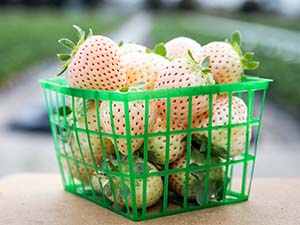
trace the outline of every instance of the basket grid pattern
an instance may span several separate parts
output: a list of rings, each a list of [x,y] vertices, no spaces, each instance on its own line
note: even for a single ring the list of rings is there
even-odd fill
[[[247,200],[249,196],[254,167],[264,103],[269,80],[258,78],[248,78],[244,81],[239,83],[226,85],[215,85],[211,88],[204,87],[200,90],[195,88],[184,88],[184,90],[156,91],[148,91],[137,93],[127,93],[123,94],[110,92],[72,89],[67,87],[63,79],[56,79],[42,81],[52,132],[58,162],[63,184],[66,190],[111,210],[132,220],[137,221],[175,214],[209,207],[239,202]],[[125,113],[126,134],[117,134],[112,113],[110,118],[113,133],[106,133],[101,130],[98,101],[108,101],[111,113],[115,102],[122,102],[125,112],[128,112],[130,102],[142,101],[145,107],[144,112],[144,133],[139,135],[131,134],[130,114]],[[164,191],[159,203],[149,209],[144,203],[141,209],[137,209],[136,188],[136,180],[142,180],[142,202],[146,203],[147,193],[147,178],[157,176],[163,177]],[[165,136],[165,162],[160,171],[152,172],[147,172],[148,152],[148,138]],[[148,124],[149,107],[150,102],[159,99],[166,99],[166,130],[162,132],[150,132]],[[172,99],[178,97],[188,97],[188,127],[183,130],[171,130],[171,105]],[[100,171],[99,166],[94,154],[93,146],[91,140],[92,136],[98,137],[100,142],[104,165],[101,171],[106,173],[112,192],[112,200],[103,195],[105,187],[100,179],[97,180],[100,192],[94,187],[90,171]],[[169,155],[170,136],[179,134],[186,134],[186,139],[185,168],[170,168]],[[191,158],[191,146],[193,133],[207,131],[208,146],[204,165],[190,166]],[[208,95],[208,126],[204,128],[192,128],[192,106],[193,96]],[[189,176],[192,171],[205,171],[203,196],[208,199],[204,204],[198,205],[190,202],[188,195]],[[242,154],[234,158],[230,158],[231,131],[237,127],[246,127],[246,140],[251,138],[250,128],[256,127],[257,131],[253,139],[254,145],[250,146],[250,141],[246,141],[245,150]],[[228,133],[226,155],[223,161],[211,163],[212,131],[226,128]],[[212,120],[213,96],[217,94],[228,94],[228,124],[220,126],[214,126]],[[210,172],[214,168],[224,168],[224,184],[228,184],[222,194],[220,201],[209,201]],[[169,185],[169,175],[185,173],[183,201],[176,204],[170,200]],[[247,106],[247,121],[242,123],[232,123],[232,96],[242,97]],[[138,174],[135,172],[131,140],[143,139],[142,153],[143,163],[143,172]],[[105,151],[104,138],[110,138],[114,144],[117,163],[119,171],[112,171],[106,162],[109,156]],[[84,102],[88,99],[94,100],[97,129],[91,129],[87,117],[87,106]],[[128,171],[124,173],[124,163],[121,162],[122,157],[116,142],[121,139],[127,140],[128,154],[127,161]],[[116,204],[118,197],[112,181],[116,178],[120,179],[122,193],[131,197],[125,199],[124,205]],[[77,127],[76,109],[78,100],[82,103],[83,109],[84,127]],[[87,162],[82,148],[80,139],[82,135],[86,137],[89,151],[90,160]],[[236,177],[234,171],[236,167],[241,168],[241,177]],[[69,141],[70,134],[74,134],[75,144]],[[254,116],[254,106],[258,106],[258,115]],[[74,110],[68,115],[67,104]],[[235,189],[233,179],[239,183],[239,187]],[[72,175],[72,166],[77,173]],[[129,207],[129,198],[133,204]],[[82,175],[87,175],[87,181]],[[256,100],[260,104],[253,104]],[[65,167],[63,161],[67,162]],[[128,192],[128,184],[130,189]]]

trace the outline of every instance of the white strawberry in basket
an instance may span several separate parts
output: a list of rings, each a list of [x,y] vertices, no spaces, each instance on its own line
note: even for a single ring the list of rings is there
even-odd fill
[[[179,58],[172,61],[169,65],[164,68],[158,77],[155,85],[155,89],[179,88],[184,87],[201,86],[214,84],[215,81],[213,79],[208,68],[207,67],[209,63],[209,58],[206,58],[201,64],[195,60],[189,51],[189,58]],[[172,98],[171,101],[170,114],[171,112],[171,120],[184,120],[186,123],[188,116],[188,97],[180,97],[176,98]],[[199,96],[194,96],[192,103],[192,114],[195,116],[207,110],[208,104],[208,95],[203,95]],[[167,103],[165,99],[161,99],[156,101],[157,105],[157,109],[159,114],[162,118],[166,118]]]
[[[123,56],[124,56],[131,53],[146,53],[146,49],[147,49],[146,47],[135,43],[124,43],[123,45],[122,41],[120,44],[119,42],[120,50],[120,55]]]
[[[255,61],[250,61],[253,57],[255,53],[248,52],[243,55],[240,48],[241,44],[241,36],[239,32],[236,32],[231,35],[230,42],[213,42],[209,43],[201,48],[200,54],[195,55],[197,59],[201,61],[208,56],[210,57],[210,63],[209,67],[213,76],[217,83],[221,84],[226,83],[239,82],[244,74],[244,69],[256,69],[259,65],[259,63]]]
[[[199,54],[201,50],[201,46],[199,43],[192,39],[185,37],[176,37],[165,43],[166,53],[167,51],[166,57],[169,59],[174,59],[179,58],[188,57],[188,50],[190,50],[194,56]]]
[[[126,78],[124,66],[120,60],[120,54],[118,45],[110,39],[104,36],[98,35],[93,36],[91,31],[85,41],[85,33],[78,26],[74,26],[78,31],[80,40],[76,46],[71,40],[61,38],[60,43],[72,50],[71,54],[58,54],[59,59],[63,61],[67,61],[63,66],[60,74],[67,70],[67,84],[71,87],[100,90],[115,90],[124,87],[126,84]]]
[[[212,111],[212,126],[219,126],[228,125],[229,107],[228,97],[229,96],[225,95],[220,96],[214,101]],[[251,135],[251,127],[249,127],[249,140],[246,139],[246,125],[238,127],[231,128],[230,156],[232,157],[238,155],[244,151],[246,147],[246,142],[250,141]],[[211,143],[214,145],[212,150],[219,151],[216,153],[221,153],[223,157],[226,156],[228,137],[228,128],[220,128],[212,131]],[[233,96],[232,99],[231,124],[236,124],[243,123],[247,122],[247,107],[243,101],[243,100],[237,97]],[[193,127],[198,128],[208,127],[209,118],[208,111],[194,118],[193,119]],[[202,136],[208,137],[208,131],[202,131],[194,135],[203,140]]]
[[[117,138],[117,142],[118,150],[125,155],[129,154],[128,153],[128,145],[131,144],[132,153],[140,148],[143,143],[143,138],[135,139],[131,140],[131,143],[127,143],[126,137],[130,136],[132,137],[144,134],[144,128],[146,120],[145,113],[145,101],[134,101],[128,103],[128,111],[125,111],[124,104],[123,102],[112,102],[112,112],[110,109],[110,101],[103,101],[101,105],[100,111],[101,121],[101,125],[105,133],[113,134],[112,123],[113,122],[114,126],[115,134],[119,135],[123,135],[124,138]],[[148,129],[151,130],[156,118],[156,114],[155,105],[151,102],[149,105],[149,114],[147,115],[148,123]],[[125,92],[132,91],[137,91],[140,89],[130,88],[123,88],[119,90],[120,94]],[[125,114],[128,114],[130,123],[126,124],[125,118]],[[130,125],[130,134],[127,133],[127,127]],[[114,144],[114,141],[112,137],[111,139]],[[111,120],[110,115],[112,115],[112,121]]]
[[[62,155],[65,155],[72,159],[68,159],[62,156],[61,161],[65,171],[70,175],[80,181],[87,184],[89,183],[89,177],[96,171],[90,167],[96,167],[99,161],[99,160],[103,158],[101,148],[94,146],[90,147],[87,141],[87,137],[80,133],[77,140],[74,133],[69,142],[65,144],[65,148],[61,147],[60,151]],[[107,152],[114,151],[113,145],[109,139],[103,139],[103,143]],[[75,162],[79,161],[80,163]]]
[[[148,159],[153,163],[161,165],[165,164],[166,156],[166,135],[162,135],[154,137],[148,139]],[[169,163],[173,162],[180,157],[181,157],[186,148],[186,140],[185,142],[186,133],[182,132],[182,134],[176,134],[170,135],[169,142],[169,146],[168,144],[169,150]],[[150,132],[155,133],[162,132],[166,132],[166,125],[167,127],[166,121],[158,117],[155,124]],[[182,130],[186,129],[186,125],[181,122],[175,122],[174,120],[170,122],[170,131],[178,130]]]
[[[122,59],[125,65],[127,78],[127,85],[129,86],[133,86],[141,82],[146,82],[147,84],[148,85],[144,88],[147,89],[153,89],[158,75],[161,71],[169,62],[168,60],[161,56],[153,53],[142,53],[137,52],[129,54],[128,54],[122,57]]]
[[[69,138],[64,140],[65,144],[65,150],[67,155],[72,158],[81,162],[89,164],[89,165],[94,167],[93,156],[96,164],[97,164],[99,160],[103,158],[102,146],[104,147],[104,152],[107,154],[113,154],[115,150],[113,143],[109,139],[102,137],[102,144],[100,138],[98,134],[87,133],[91,131],[99,132],[99,130],[97,121],[96,106],[95,102],[90,100],[85,101],[81,101],[76,98],[75,112],[75,118],[77,127],[86,131],[81,131],[69,133]],[[80,173],[82,178],[83,182],[88,183],[88,174],[90,175],[95,171],[89,167],[87,171],[82,164],[77,164],[78,168],[76,168],[76,163],[70,159],[69,166],[66,160],[62,160],[64,168],[77,179],[80,180]],[[68,117],[69,123],[74,124],[73,117],[73,111]],[[86,114],[84,114],[83,104],[86,104]],[[61,152],[65,152],[63,148],[61,148]]]
[[[187,187],[188,191],[187,193],[188,199],[196,199],[197,203],[201,205],[209,200],[204,198],[204,193],[205,181],[207,173],[207,170],[203,169],[194,170],[189,173],[187,178],[185,172],[174,173],[169,176],[169,188],[178,195],[182,197],[184,196],[185,184],[185,179],[188,179]],[[223,181],[224,175],[224,168],[222,166],[218,167],[210,168],[208,179],[209,183],[207,196],[211,197],[214,196],[219,201],[222,195],[224,187],[226,188],[226,183],[225,185]],[[190,161],[187,166],[187,164],[185,155],[180,158],[173,163],[171,167],[173,169],[183,168],[195,166],[203,166],[207,164],[206,155],[199,152],[199,149],[192,147]],[[220,161],[219,157],[211,156],[210,164],[212,164],[221,162]]]

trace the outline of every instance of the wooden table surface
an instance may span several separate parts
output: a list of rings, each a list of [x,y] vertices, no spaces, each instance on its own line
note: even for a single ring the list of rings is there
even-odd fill
[[[252,187],[251,199],[247,202],[196,211],[142,222],[132,222],[116,214],[78,197],[64,191],[61,184],[59,176],[55,174],[20,174],[0,179],[0,224],[7,225],[13,224],[28,225],[57,225],[80,225],[139,224],[159,224],[163,225],[167,224],[178,225],[188,224],[215,225],[246,225],[250,224],[261,225],[295,225],[300,224],[300,179],[254,179]]]

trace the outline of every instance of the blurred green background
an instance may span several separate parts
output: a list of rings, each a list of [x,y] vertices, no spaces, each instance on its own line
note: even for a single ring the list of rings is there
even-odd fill
[[[0,177],[11,173],[27,171],[57,171],[54,154],[44,102],[42,90],[37,80],[55,76],[59,69],[60,64],[56,58],[56,53],[62,53],[63,49],[57,42],[58,38],[67,37],[75,40],[72,24],[77,24],[85,29],[92,28],[96,34],[105,34],[117,41],[121,40],[138,42],[152,48],[157,42],[165,42],[176,36],[188,36],[198,41],[203,45],[211,41],[223,40],[236,30],[240,30],[243,36],[243,49],[257,52],[254,58],[262,63],[257,71],[247,71],[247,74],[274,79],[268,92],[263,124],[258,160],[256,165],[259,176],[274,176],[278,177],[295,176],[299,177],[300,143],[299,109],[300,103],[300,1],[294,0],[108,0],[0,0],[0,140],[2,153],[6,158],[0,165]],[[46,125],[41,129],[40,124]]]
[[[76,24],[86,29],[90,27],[94,29],[95,32],[107,32],[119,26],[120,16],[85,11],[78,13],[68,13],[60,10],[48,9],[30,9],[2,9],[0,12],[0,28],[1,32],[0,39],[0,75],[0,86],[3,86],[8,81],[15,78],[19,72],[32,64],[49,57],[55,56],[61,49],[57,42],[58,39],[64,36],[74,39],[76,38],[71,25]]]

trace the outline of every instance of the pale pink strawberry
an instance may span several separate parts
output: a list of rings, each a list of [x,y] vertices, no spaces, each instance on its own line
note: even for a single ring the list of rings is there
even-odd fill
[[[128,54],[124,56],[121,58],[123,61],[126,69],[127,81],[127,85],[129,86],[133,86],[140,82],[146,82],[147,84],[148,85],[144,88],[147,89],[153,89],[158,75],[161,71],[169,62],[168,60],[161,56],[153,53],[142,53],[137,52],[129,54]]]
[[[196,54],[196,59],[200,61],[207,57],[210,57],[210,65],[209,67],[213,76],[217,83],[221,84],[226,83],[239,82],[244,75],[244,69],[249,70],[254,70],[259,66],[259,62],[255,61],[251,61],[254,55],[254,52],[246,52],[244,55],[241,49],[242,39],[240,32],[236,30],[231,36],[227,42],[212,42],[202,47],[200,54]]]
[[[124,137],[140,135],[144,134],[144,128],[146,119],[148,119],[148,129],[151,130],[155,122],[156,116],[155,104],[149,104],[149,115],[145,119],[145,102],[141,101],[129,102],[127,114],[129,115],[130,123],[131,124],[126,124],[125,118],[125,111],[123,102],[112,102],[112,113],[110,107],[110,101],[103,101],[100,108],[101,125],[105,133],[113,134],[112,126],[112,122],[109,115],[112,115],[115,130],[115,134],[119,135],[123,135]],[[127,143],[126,138],[117,138],[117,144],[118,150],[122,153],[126,155],[128,154],[128,146],[131,144],[132,153],[140,148],[143,143],[143,139],[135,139],[131,141],[131,143]],[[130,134],[127,133],[126,128],[130,125]],[[112,142],[115,141],[111,138]]]
[[[158,77],[155,85],[155,89],[181,88],[183,87],[202,86],[212,84],[214,84],[214,81],[207,68],[194,60],[191,54],[190,58],[179,58],[174,60],[167,66],[163,69]],[[170,113],[171,115],[171,120],[187,120],[188,116],[188,97],[179,97],[177,98],[172,98],[171,101]],[[192,99],[192,112],[194,116],[206,111],[208,107],[208,95],[203,95],[199,96],[194,96]],[[162,118],[166,117],[166,99],[161,99],[156,101],[157,105],[157,109],[159,114]],[[202,64],[208,64],[207,60]]]
[[[222,95],[217,98],[213,103],[212,114],[212,126],[219,126],[228,125],[229,107],[228,96]],[[249,127],[249,140],[246,139],[246,126],[240,126],[232,128],[231,129],[230,157],[238,155],[244,151],[246,147],[246,142],[250,141],[251,135],[251,127]],[[247,107],[243,101],[243,100],[237,97],[233,96],[232,99],[231,124],[238,124],[247,122]],[[228,133],[228,128],[219,128],[215,130],[212,130],[211,143],[217,147],[220,147],[227,151]],[[209,121],[208,110],[197,117],[193,118],[193,127],[198,128],[209,127]],[[208,131],[202,131],[194,135],[198,137],[202,135],[208,137]]]
[[[74,178],[84,183],[88,184],[92,174],[96,171],[91,168],[95,168],[100,160],[103,159],[103,156],[100,143],[94,137],[90,137],[91,146],[89,145],[87,135],[84,133],[78,133],[78,140],[73,132],[68,143],[65,143],[64,147],[61,147],[60,154],[65,155],[71,159],[64,158],[66,157],[61,157],[60,160],[64,169],[66,173],[70,175]],[[114,153],[114,147],[111,141],[107,138],[103,138],[103,145],[107,153]]]
[[[188,50],[190,50],[191,51],[193,55],[198,55],[201,50],[201,46],[199,43],[192,39],[185,37],[177,37],[165,43],[165,46],[167,53],[166,57],[169,59],[174,59],[179,58],[188,57]]]
[[[85,33],[79,26],[73,25],[78,34],[79,40],[76,45],[71,40],[64,38],[60,39],[59,43],[65,47],[72,50],[70,54],[59,54],[57,55],[60,60],[66,62],[62,67],[62,69],[58,75],[60,75],[67,70],[67,74],[66,79],[69,86],[79,88],[101,90],[116,90],[125,86],[126,84],[126,75],[124,66],[120,60],[120,51],[117,44],[107,37],[99,35],[94,36],[91,30],[86,38]]]
[[[120,55],[123,56],[127,55],[127,54],[139,52],[140,53],[146,53],[146,47],[138,44],[132,43],[125,43],[120,46]]]
[[[239,54],[234,50],[230,43],[223,42],[212,42],[202,47],[200,53],[197,57],[198,60],[202,60],[209,55],[210,59],[210,63],[209,67],[213,76],[217,83],[221,84],[226,83],[239,82],[243,74],[243,68]]]
[[[78,128],[86,130],[86,132],[71,132],[67,141],[66,139],[65,148],[61,148],[61,152],[69,157],[73,158],[73,160],[69,160],[69,162],[63,158],[61,159],[63,166],[67,172],[67,173],[72,175],[75,179],[81,180],[85,183],[88,183],[88,176],[92,174],[96,170],[89,168],[94,166],[94,160],[97,165],[98,161],[103,158],[103,152],[105,152],[106,156],[109,154],[115,154],[115,149],[113,143],[108,139],[103,136],[101,140],[99,135],[94,133],[90,133],[91,131],[98,132],[99,128],[97,120],[97,114],[96,107],[99,107],[101,103],[95,104],[95,101],[89,100],[85,101],[79,98],[74,98],[74,108],[71,109],[74,110],[76,125]],[[68,118],[69,123],[72,127],[75,125],[72,111]],[[88,164],[90,167],[86,168],[82,163]],[[70,105],[73,105],[70,99]],[[79,161],[81,163],[77,163],[75,160]],[[86,110],[84,114],[84,106]]]
[[[89,38],[81,45],[72,59],[68,67],[67,80],[69,86],[73,87],[90,89],[105,90],[115,90],[125,86],[126,84],[126,76],[124,72],[124,66],[120,60],[119,47],[110,39],[106,37],[102,36],[93,36]]]
[[[156,164],[162,165],[165,164],[166,154],[167,149],[166,142],[166,135],[158,136],[148,139],[148,146],[149,160]],[[186,142],[184,139],[186,136],[185,132],[181,134],[170,135],[169,143],[168,147],[169,155],[169,163],[171,163],[177,159],[182,155],[186,148]],[[152,133],[165,132],[167,125],[166,120],[162,120],[159,116],[151,131]],[[183,130],[187,128],[185,124],[180,122],[175,122],[174,120],[170,122],[170,131],[179,130]]]

